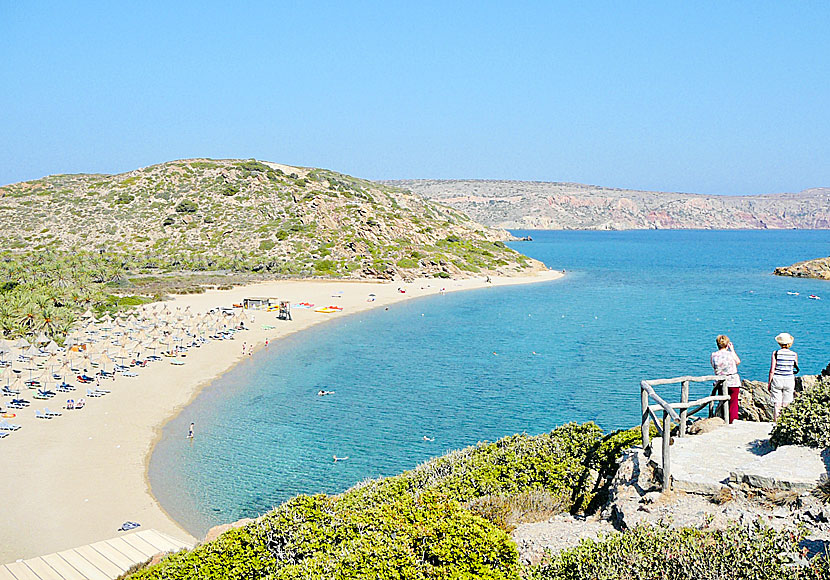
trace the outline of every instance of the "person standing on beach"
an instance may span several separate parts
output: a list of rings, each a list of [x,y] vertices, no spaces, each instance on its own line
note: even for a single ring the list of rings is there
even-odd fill
[[[195,425],[194,422],[191,422],[189,428],[187,438],[189,439],[193,439],[194,437],[194,429]]]
[[[724,385],[728,388],[728,392],[730,397],[729,416],[729,424],[733,423],[738,417],[739,404],[738,402],[741,382],[737,371],[737,367],[741,362],[729,338],[725,335],[720,335],[716,337],[716,343],[718,347],[718,351],[711,353],[710,361],[716,375],[720,376],[724,376]]]
[[[789,349],[795,341],[791,334],[781,333],[774,338],[781,348],[772,353],[768,383],[768,387],[774,406],[774,422],[778,420],[782,409],[790,404],[793,399],[795,383],[795,375],[798,371],[798,354]]]

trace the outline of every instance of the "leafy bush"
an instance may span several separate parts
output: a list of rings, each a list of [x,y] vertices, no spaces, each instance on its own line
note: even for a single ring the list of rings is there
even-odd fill
[[[410,258],[402,258],[397,261],[397,266],[403,268],[414,268],[419,266],[418,260]]]
[[[175,211],[179,213],[195,213],[198,209],[198,205],[194,202],[192,200],[184,199],[175,207]]]
[[[827,559],[823,557],[814,559],[811,566],[801,569],[786,565],[799,550],[797,534],[790,531],[778,531],[758,525],[750,529],[735,526],[723,531],[639,526],[621,533],[613,534],[599,541],[585,540],[578,546],[561,552],[551,561],[536,568],[529,576],[529,580],[582,580],[605,579],[670,580],[735,580],[751,578],[759,580],[808,579],[826,578],[830,570]]]
[[[789,445],[801,445],[822,448],[830,448],[830,378],[821,378],[810,388],[805,390],[787,407],[782,412],[771,434],[771,441],[774,446]]]
[[[275,247],[276,243],[275,241],[266,239],[267,240],[262,240],[259,245],[259,249],[265,251],[271,250],[271,249]]]
[[[162,224],[164,226],[169,226],[174,224],[175,222],[175,217],[171,214],[172,215],[168,215],[163,219]]]
[[[314,264],[314,270],[318,273],[327,274],[336,273],[336,264],[334,260],[328,259],[317,260]]]
[[[116,202],[118,204],[128,204],[134,200],[136,196],[126,192],[122,192],[117,195]]]

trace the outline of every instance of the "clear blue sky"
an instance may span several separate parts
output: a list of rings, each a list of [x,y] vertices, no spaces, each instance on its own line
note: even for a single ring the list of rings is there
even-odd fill
[[[119,172],[173,159],[192,157],[252,157],[291,164],[324,167],[366,178],[482,178],[585,182],[609,186],[709,193],[767,193],[830,185],[830,2],[528,2],[99,2],[48,2],[0,0],[0,184],[56,173]]]

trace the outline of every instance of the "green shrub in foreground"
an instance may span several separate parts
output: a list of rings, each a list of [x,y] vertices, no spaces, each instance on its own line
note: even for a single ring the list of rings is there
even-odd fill
[[[724,531],[639,526],[625,532],[610,535],[599,541],[585,540],[577,547],[562,551],[549,562],[536,568],[530,576],[531,580],[732,580],[746,579],[763,580],[827,578],[830,571],[826,557],[819,557],[813,560],[810,566],[802,568],[788,565],[799,551],[797,534],[789,531],[778,532],[760,525],[751,529],[732,527]]]
[[[784,409],[771,434],[771,441],[774,446],[789,445],[801,445],[820,448],[830,448],[830,380],[822,378],[813,387],[806,389],[795,398],[792,404]]]

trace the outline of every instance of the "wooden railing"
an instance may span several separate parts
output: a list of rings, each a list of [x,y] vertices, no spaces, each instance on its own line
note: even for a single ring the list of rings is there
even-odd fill
[[[685,376],[676,378],[651,380],[644,380],[640,382],[642,416],[641,429],[643,446],[647,453],[651,454],[650,423],[654,422],[662,439],[662,487],[665,492],[671,488],[670,451],[672,421],[678,423],[678,437],[685,437],[689,417],[708,407],[709,417],[713,417],[720,411],[724,420],[729,421],[729,398],[722,376],[707,376],[695,377]],[[654,386],[681,384],[681,401],[677,403],[668,403],[655,392]],[[694,401],[689,401],[689,384],[694,382],[716,382],[711,395]],[[662,419],[658,419],[657,413],[662,410]],[[654,400],[656,404],[650,404],[650,399]]]

